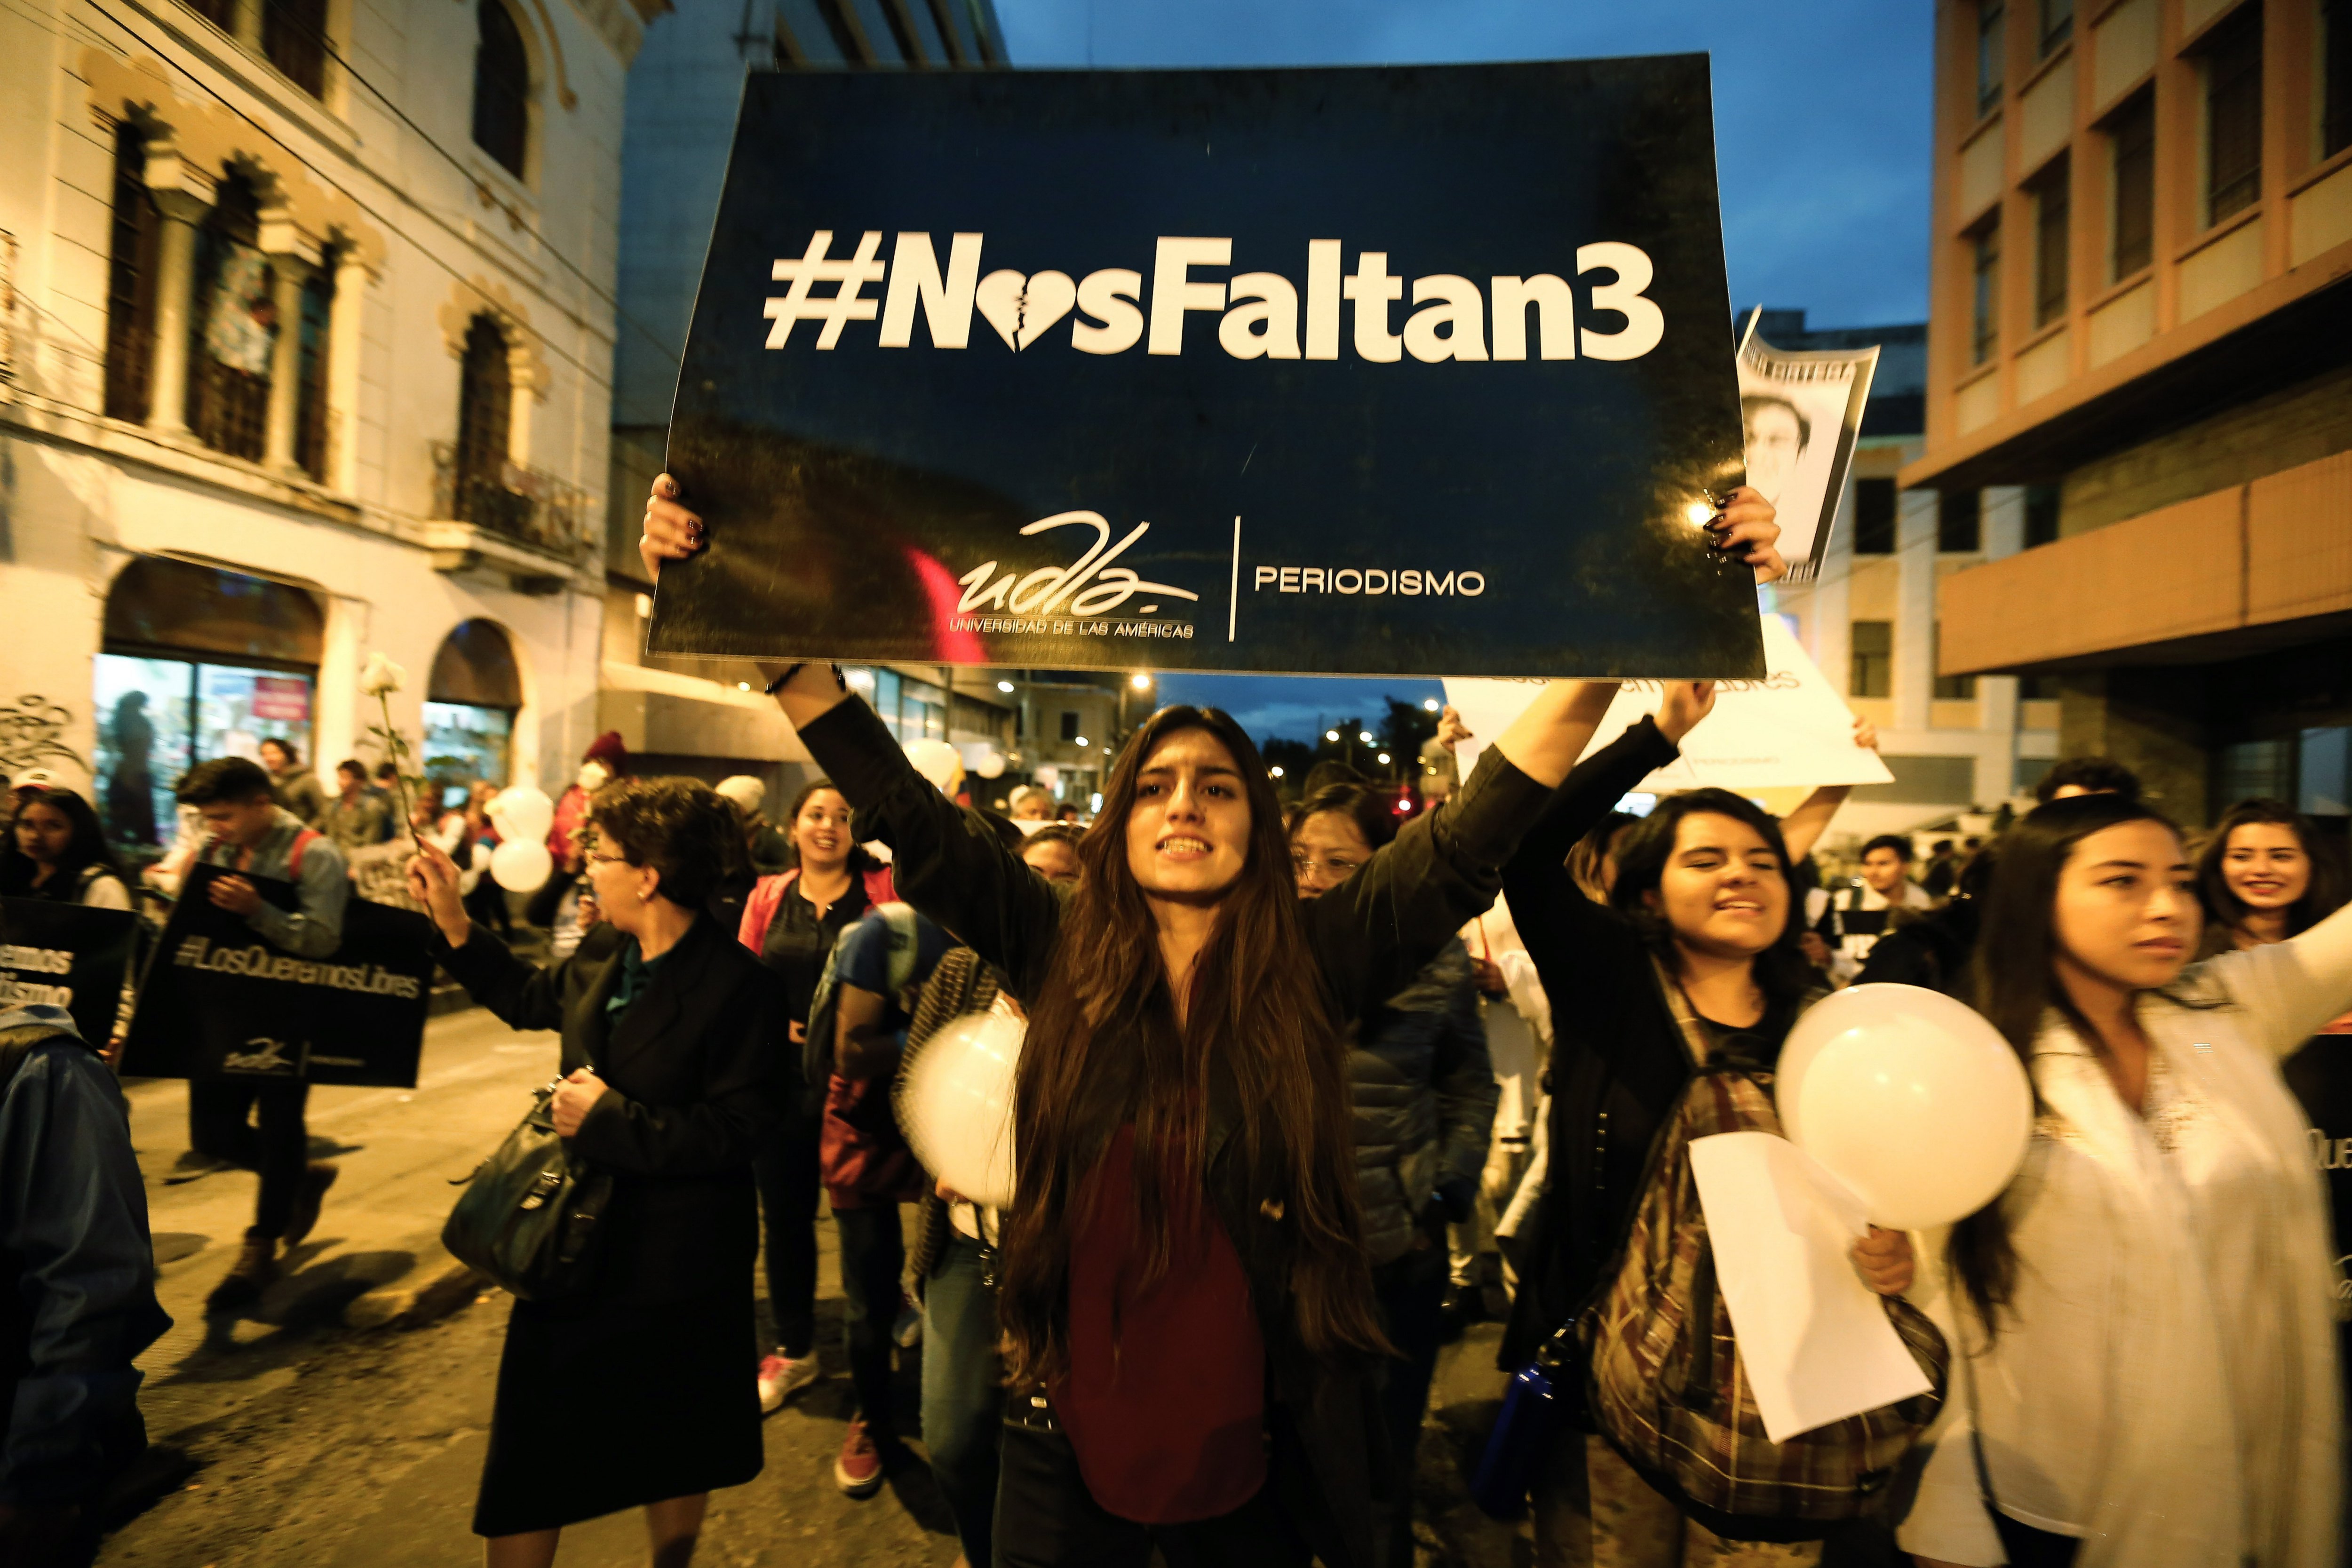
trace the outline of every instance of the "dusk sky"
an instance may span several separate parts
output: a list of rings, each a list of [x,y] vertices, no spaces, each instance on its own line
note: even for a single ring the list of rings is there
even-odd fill
[[[1717,0],[1185,0],[1179,5],[1131,0],[995,0],[1013,61],[1022,67],[1166,67],[1469,62],[1704,51],[1712,55],[1723,218],[1733,304],[1806,309],[1811,326],[1861,326],[1922,321],[1926,313],[1932,7],[1923,0],[1807,0],[1801,5],[1760,5]],[[1163,700],[1210,702],[1232,710],[1255,737],[1274,733],[1310,739],[1328,722],[1351,713],[1375,716],[1382,691],[1414,701],[1437,691],[1436,683],[1169,676],[1160,682]]]

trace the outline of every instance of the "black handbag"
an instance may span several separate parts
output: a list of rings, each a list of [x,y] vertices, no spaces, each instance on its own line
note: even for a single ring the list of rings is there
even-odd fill
[[[563,1080],[559,1078],[536,1091],[534,1106],[491,1155],[474,1171],[443,1229],[442,1243],[454,1258],[480,1270],[518,1299],[553,1301],[580,1292],[593,1271],[602,1218],[612,1199],[613,1177],[573,1154],[551,1126],[551,1100]]]

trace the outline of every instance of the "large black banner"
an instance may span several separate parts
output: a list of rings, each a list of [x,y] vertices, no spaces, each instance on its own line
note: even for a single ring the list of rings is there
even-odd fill
[[[662,574],[648,643],[657,653],[1307,673],[1759,677],[1764,674],[1750,574],[1706,550],[1708,500],[1741,479],[1741,427],[1718,214],[1705,56],[1493,66],[1325,70],[752,74],[682,365],[667,459],[710,528],[710,549]]]
[[[47,1004],[67,1009],[83,1038],[93,1047],[105,1047],[113,1032],[134,947],[138,920],[132,912],[27,899],[0,899],[0,1008]]]
[[[233,873],[203,864],[192,868],[143,978],[122,1061],[124,1075],[171,1078],[278,1077],[327,1084],[415,1088],[431,985],[430,926],[425,916],[352,898],[345,907],[341,947],[330,957],[311,960],[287,952],[260,938],[244,919],[215,905],[204,890],[213,879]],[[244,874],[272,902],[286,907],[294,891],[290,883]]]

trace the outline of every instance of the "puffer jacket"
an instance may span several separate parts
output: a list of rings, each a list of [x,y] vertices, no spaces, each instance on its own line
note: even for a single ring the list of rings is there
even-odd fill
[[[1359,1176],[1368,1253],[1376,1268],[1404,1255],[1412,1247],[1418,1219],[1442,1184],[1464,1181],[1475,1188],[1486,1163],[1500,1090],[1493,1074],[1468,952],[1458,938],[1450,942],[1405,987],[1360,1024],[1351,1043],[1349,1064]]]

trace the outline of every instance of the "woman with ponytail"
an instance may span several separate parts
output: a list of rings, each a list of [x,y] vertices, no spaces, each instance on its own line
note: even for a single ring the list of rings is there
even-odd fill
[[[2333,1308],[2336,1283],[2324,1195],[2279,1062],[2352,1003],[2352,911],[2338,912],[2288,939],[2190,963],[2203,926],[2192,866],[2176,828],[2150,807],[2116,794],[2057,800],[2030,814],[2002,839],[1978,945],[1979,1006],[2026,1062],[2040,1110],[2025,1164],[2000,1200],[1953,1228],[1951,1309],[1960,1330],[1952,1412],[1900,1541],[1925,1568],[1946,1563],[2091,1568],[2336,1568],[2343,1490]]]

